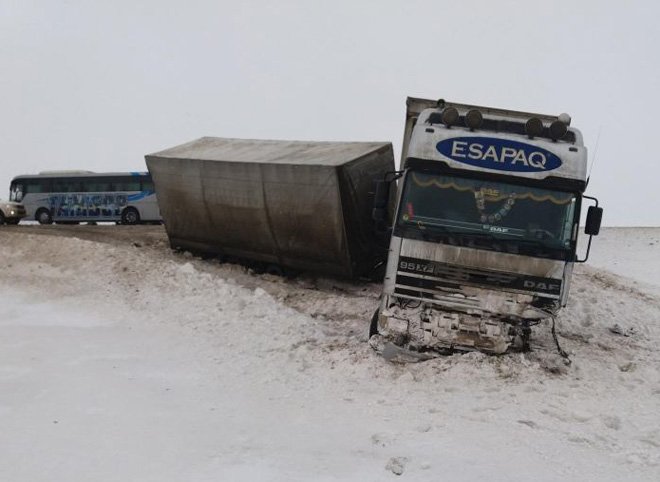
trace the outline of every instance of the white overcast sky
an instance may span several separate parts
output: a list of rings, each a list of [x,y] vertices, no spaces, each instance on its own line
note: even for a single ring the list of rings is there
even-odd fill
[[[58,169],[82,169],[98,171],[146,170],[143,155],[206,135],[227,137],[325,140],[369,140],[393,142],[398,158],[407,95],[554,114],[569,112],[596,161],[588,191],[601,199],[607,225],[660,225],[660,156],[654,151],[660,142],[659,114],[660,104],[660,3],[653,1],[337,1],[108,1],[62,1],[0,0],[0,196],[7,197],[10,178],[19,174]]]

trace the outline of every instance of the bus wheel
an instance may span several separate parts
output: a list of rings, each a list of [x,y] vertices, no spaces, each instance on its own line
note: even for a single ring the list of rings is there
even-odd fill
[[[38,222],[43,225],[48,224],[52,224],[53,221],[50,213],[47,209],[43,208],[37,211],[35,217]]]
[[[138,211],[134,208],[129,207],[125,209],[122,213],[121,220],[122,218],[122,224],[127,225],[137,225],[140,221],[140,217]]]

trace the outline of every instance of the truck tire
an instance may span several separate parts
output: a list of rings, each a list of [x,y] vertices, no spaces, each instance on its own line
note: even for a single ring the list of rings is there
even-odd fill
[[[3,225],[5,222],[5,217],[2,211],[0,211],[0,225]]]
[[[122,212],[121,219],[122,224],[127,225],[135,225],[140,223],[140,216],[138,212],[135,208],[129,207]]]
[[[35,215],[35,219],[39,222],[39,224],[45,225],[52,224],[53,220],[51,215],[48,209],[44,208],[39,208],[41,209],[38,209]]]

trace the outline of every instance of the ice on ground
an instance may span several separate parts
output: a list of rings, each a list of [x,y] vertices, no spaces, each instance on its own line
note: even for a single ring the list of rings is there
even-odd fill
[[[643,284],[587,265],[576,268],[570,303],[558,319],[559,341],[572,358],[570,367],[557,355],[547,324],[534,329],[532,353],[495,357],[474,353],[445,357],[414,365],[393,365],[374,354],[366,342],[368,322],[378,302],[379,286],[304,277],[288,280],[172,253],[164,248],[102,243],[62,237],[0,234],[0,255],[11,261],[0,274],[0,451],[0,474],[9,481],[134,480],[385,480],[392,478],[423,480],[446,478],[505,480],[658,480],[660,476],[660,356],[660,299]],[[614,258],[620,249],[614,242],[610,256]]]

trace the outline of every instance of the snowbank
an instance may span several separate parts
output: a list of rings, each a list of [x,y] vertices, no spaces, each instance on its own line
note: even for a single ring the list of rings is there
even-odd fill
[[[416,365],[392,365],[375,355],[365,342],[368,320],[377,304],[379,287],[312,278],[286,280],[169,252],[164,246],[106,244],[65,237],[25,235],[6,231],[0,233],[0,257],[11,260],[0,274],[0,427],[0,474],[11,481],[60,480],[385,480],[399,476],[408,480],[473,479],[506,480],[657,480],[660,476],[660,359],[658,355],[660,299],[642,285],[587,266],[576,269],[570,304],[558,321],[559,340],[573,360],[569,367],[557,356],[548,326],[539,326],[533,334],[533,353],[491,357],[474,353],[443,358]]]

